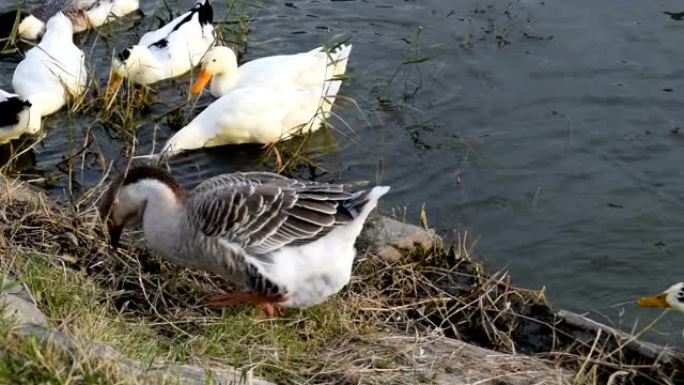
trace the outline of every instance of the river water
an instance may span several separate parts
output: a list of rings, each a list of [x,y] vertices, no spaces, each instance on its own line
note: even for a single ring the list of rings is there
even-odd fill
[[[306,1],[294,0],[215,4],[215,20],[227,20],[228,5],[248,14],[250,31],[243,60],[305,50],[347,36],[354,46],[342,94],[355,101],[338,103],[336,129],[319,131],[304,148],[327,172],[319,179],[366,180],[393,185],[381,209],[405,212],[407,218],[416,222],[421,205],[425,204],[429,222],[448,236],[467,230],[469,240],[477,240],[473,257],[484,260],[489,270],[508,270],[519,287],[545,288],[553,306],[591,314],[595,318],[627,330],[647,324],[659,311],[635,307],[632,300],[641,294],[655,292],[684,279],[684,169],[684,48],[684,22],[671,19],[662,11],[684,11],[684,4],[676,1],[581,0],[567,1],[512,0],[498,1],[390,0]],[[69,117],[63,112],[47,119],[47,136],[16,163],[27,178],[40,178],[54,195],[65,199],[97,183],[102,172],[93,153],[100,152],[117,167],[125,164],[120,133],[107,128],[93,112]],[[143,0],[144,17],[130,15],[106,30],[113,36],[80,35],[74,40],[85,49],[99,84],[105,84],[112,52],[134,42],[144,31],[159,26],[155,15],[168,20],[168,12],[162,4]],[[172,170],[188,186],[222,172],[260,168],[262,151],[258,146],[233,146],[181,155],[171,163]],[[165,113],[187,101],[188,76],[157,85],[156,102],[137,115],[137,154],[149,153],[155,140],[158,146],[175,131]],[[683,346],[684,314],[669,314],[646,339]],[[11,75],[19,56],[0,59],[0,88],[11,90]],[[74,175],[66,175],[63,158],[80,150],[88,142],[84,167],[77,161]],[[176,14],[192,5],[188,0],[168,2]],[[212,99],[204,94],[198,105],[208,104]],[[3,11],[14,2],[1,0]],[[185,110],[184,120],[197,113]],[[295,172],[309,177],[305,167]],[[0,158],[10,149],[0,147]]]

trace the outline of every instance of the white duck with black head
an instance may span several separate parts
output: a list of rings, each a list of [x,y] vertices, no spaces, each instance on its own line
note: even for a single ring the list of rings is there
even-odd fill
[[[28,126],[29,114],[31,103],[22,99],[17,95],[0,90],[0,144],[6,143],[21,136],[25,131]]]
[[[113,59],[108,94],[113,95],[118,89],[124,78],[133,83],[145,85],[150,85],[165,79],[176,77],[184,74],[200,63],[202,57],[214,43],[213,28],[213,10],[209,0],[204,0],[195,4],[191,10],[176,18],[161,28],[144,34],[138,44],[126,48],[119,52]]]
[[[640,306],[649,307],[672,308],[672,309],[680,312],[684,312],[684,281],[673,285],[663,292],[656,295],[648,296],[639,298],[637,302]]]
[[[51,114],[62,108],[66,103],[68,97],[77,97],[85,91],[87,83],[87,73],[85,65],[84,54],[73,42],[73,30],[71,21],[60,11],[48,20],[46,31],[39,44],[28,51],[23,59],[17,66],[13,75],[12,84],[15,91],[21,99],[27,101],[31,104],[29,118],[26,132],[33,134],[39,131],[41,126],[41,118]]]
[[[221,276],[241,287],[243,291],[215,296],[208,303],[218,306],[231,306],[243,304],[259,304],[266,315],[275,315],[277,307],[304,307],[320,303],[343,288],[350,280],[353,261],[356,255],[354,244],[369,214],[376,206],[380,198],[390,190],[388,186],[380,186],[356,192],[346,191],[344,185],[297,180],[266,172],[253,172],[225,174],[208,179],[187,193],[166,170],[138,165],[119,175],[104,194],[99,207],[101,215],[106,219],[112,243],[116,247],[123,227],[141,223],[147,244],[170,261],[187,267],[206,270]]]

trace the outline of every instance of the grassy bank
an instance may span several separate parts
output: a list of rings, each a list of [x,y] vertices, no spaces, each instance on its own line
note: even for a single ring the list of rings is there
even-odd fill
[[[142,363],[161,361],[219,368],[236,368],[247,379],[252,375],[277,383],[446,383],[442,376],[458,374],[464,384],[499,379],[505,383],[604,383],[621,370],[620,378],[640,383],[675,383],[681,367],[642,363],[624,348],[617,352],[605,335],[580,338],[554,318],[541,293],[511,287],[506,274],[485,275],[483,267],[472,261],[465,240],[447,250],[439,248],[403,250],[397,258],[378,258],[372,247],[361,247],[352,282],[345,290],[322,305],[302,310],[289,310],[278,320],[263,320],[252,307],[218,310],[202,305],[208,296],[231,288],[220,278],[170,265],[146,250],[139,234],[129,233],[125,248],[115,253],[108,247],[92,203],[97,196],[97,190],[67,208],[37,194],[28,194],[14,182],[0,178],[0,275],[15,277],[29,288],[36,303],[49,319],[49,326],[81,341],[99,341]],[[0,320],[0,384],[106,384],[139,382],[112,362],[84,355],[67,354],[34,338],[16,335],[11,322]],[[455,347],[456,338],[493,350],[471,350],[465,344]],[[544,358],[534,359],[514,354],[522,352]],[[501,357],[491,362],[478,357]]]

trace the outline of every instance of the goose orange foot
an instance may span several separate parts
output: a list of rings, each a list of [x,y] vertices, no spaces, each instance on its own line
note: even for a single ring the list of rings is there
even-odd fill
[[[280,309],[278,304],[286,301],[290,298],[286,295],[268,296],[247,292],[238,292],[234,293],[219,294],[212,297],[208,300],[208,305],[219,307],[229,307],[241,305],[259,305],[263,313],[266,317],[272,318],[279,315]]]

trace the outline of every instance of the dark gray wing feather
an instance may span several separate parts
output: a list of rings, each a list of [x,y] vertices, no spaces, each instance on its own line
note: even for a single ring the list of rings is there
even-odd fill
[[[249,253],[255,255],[267,254],[279,248],[289,245],[302,245],[320,238],[337,226],[348,223],[353,220],[353,216],[343,205],[355,196],[345,191],[342,185],[328,184],[290,179],[279,175],[265,172],[230,173],[209,179],[194,189],[188,203],[188,213],[190,221],[206,236],[222,238],[230,242],[239,244]]]

